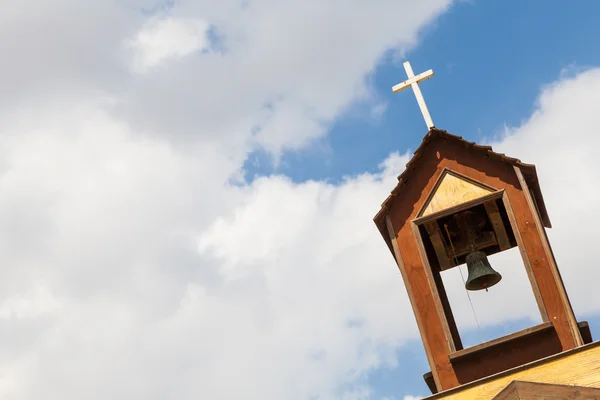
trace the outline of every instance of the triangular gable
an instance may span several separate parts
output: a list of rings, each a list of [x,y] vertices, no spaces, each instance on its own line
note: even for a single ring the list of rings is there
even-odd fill
[[[393,207],[396,200],[403,197],[402,192],[406,186],[410,185],[411,180],[416,173],[420,170],[420,163],[426,148],[436,141],[442,140],[449,144],[454,144],[469,148],[475,153],[494,161],[499,161],[508,165],[518,167],[522,172],[529,187],[533,192],[535,202],[539,210],[543,224],[547,228],[552,228],[540,187],[536,171],[535,166],[531,164],[522,163],[519,159],[513,158],[500,153],[494,152],[490,146],[482,146],[475,143],[466,141],[461,137],[436,128],[432,128],[425,136],[410,161],[406,164],[406,168],[398,177],[398,183],[381,205],[380,209],[373,219],[377,227],[385,241],[392,255],[394,254],[392,243],[386,224],[386,217]],[[416,218],[422,215],[424,208],[422,208]],[[424,204],[427,206],[428,202]]]
[[[418,215],[418,217],[424,216],[488,195],[497,190],[488,186],[457,173],[446,168],[442,173],[427,200]]]

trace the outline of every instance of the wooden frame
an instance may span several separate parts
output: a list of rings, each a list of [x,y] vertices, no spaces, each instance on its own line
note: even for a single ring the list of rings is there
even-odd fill
[[[548,322],[544,322],[544,323],[513,333],[509,335],[476,345],[456,352],[450,355],[449,357],[451,361],[459,359],[463,357],[471,355],[481,350],[493,347],[508,341],[516,339],[538,332],[553,329],[552,323]]]
[[[568,325],[571,331],[576,346],[583,346],[583,340],[577,325],[570,301],[567,295],[562,278],[558,269],[554,255],[550,246],[548,238],[540,217],[538,208],[533,198],[520,168],[514,165],[514,169],[529,207],[533,215],[535,225],[537,229],[539,237],[549,264],[555,282],[557,283],[559,295],[562,303],[566,308],[565,312]]]
[[[450,254],[447,240],[440,244],[440,234],[444,229],[439,222],[437,230],[432,221],[477,205],[478,209],[489,219],[486,231],[494,238],[494,245],[485,249],[491,254],[508,247],[518,247],[543,321],[552,323],[559,345],[553,342],[553,348],[558,352],[576,348],[578,342],[571,323],[574,319],[572,312],[565,304],[569,297],[561,296],[560,276],[551,258],[552,252],[540,223],[541,218],[528,188],[513,168],[518,161],[502,156],[490,157],[482,152],[474,151],[472,145],[456,138],[441,136],[432,138],[416,155],[410,169],[415,171],[399,179],[399,183],[376,217],[376,222],[394,257],[405,283],[432,371],[432,380],[439,391],[451,389],[469,382],[465,371],[473,371],[479,362],[476,357],[472,363],[460,359],[455,366],[448,356],[462,349],[456,329],[452,324],[453,316],[449,307],[445,307],[445,293],[439,272],[438,261],[443,265],[445,258],[436,256],[443,251],[441,244],[446,244],[446,255]],[[495,187],[500,189],[489,193],[452,179],[442,184],[441,175],[448,177],[448,172],[474,184],[485,182],[485,187]],[[499,368],[508,365],[502,354],[488,361]],[[535,353],[539,348],[535,341],[527,345]],[[423,215],[419,215],[428,200],[432,204]],[[430,201],[437,185],[440,193]],[[525,171],[535,178],[535,169]],[[431,244],[425,236],[433,237]],[[469,194],[462,197],[462,191]],[[496,203],[486,206],[486,202]]]
[[[500,250],[501,251],[507,250],[512,247],[506,230],[504,226],[500,212],[497,206],[496,202],[487,202],[483,204],[486,210],[486,212],[492,224]]]
[[[424,345],[427,358],[430,365],[434,365],[434,361],[432,357],[432,353],[430,350],[428,342],[425,336],[425,332],[412,291],[407,274],[397,242],[396,237],[395,230],[388,214],[385,218],[387,228],[393,247],[394,254],[396,262],[404,281],[407,283],[406,287],[413,312],[415,316],[422,342]],[[437,370],[433,369],[432,373],[435,384],[437,387],[441,387],[439,376]]]
[[[453,267],[455,263],[449,258],[446,246],[443,240],[443,234],[440,229],[436,221],[429,221],[424,224],[431,240],[438,260],[440,264],[440,269],[445,270],[449,269]]]
[[[506,190],[502,189],[487,195],[477,198],[437,212],[424,216],[413,219],[412,222],[417,225],[421,225],[427,222],[431,221],[466,210],[472,207],[483,203],[491,200],[495,200],[501,198]]]
[[[412,223],[412,229],[415,240],[416,239],[418,251],[420,255],[428,282],[431,290],[435,307],[442,325],[442,327],[449,352],[452,353],[457,350],[456,345],[450,326],[448,317],[445,310],[449,309],[449,306],[445,306],[440,297],[438,284],[436,283],[433,275],[433,271],[430,265],[429,260],[424,245],[418,224]],[[456,331],[455,323],[452,330]]]
[[[516,220],[514,213],[507,195],[503,193],[502,200],[507,213],[511,227],[513,231],[521,257],[535,297],[543,322],[548,322],[549,318],[545,306],[541,297],[540,291],[527,254]]]
[[[442,324],[451,358],[456,352],[465,352],[472,348],[462,349],[457,348],[457,330],[451,310],[448,312],[449,305],[445,305],[440,296],[438,285],[435,281],[429,259],[426,252],[419,226],[424,225],[433,241],[436,236],[441,233],[433,222],[440,218],[460,212],[481,204],[490,204],[492,200],[502,200],[504,206],[522,258],[543,323],[547,323],[549,319],[547,311],[544,304],[522,239],[506,191],[502,189],[487,195],[429,215],[412,220],[412,229],[423,264],[429,284],[431,288],[436,309]],[[509,246],[507,233],[503,225],[497,228],[492,220],[495,232],[501,230],[506,242],[501,246]],[[499,213],[494,201],[494,206],[486,207],[487,212],[490,207],[492,213]],[[440,251],[441,243],[433,243],[436,254]],[[392,236],[392,241],[397,248],[397,244]]]
[[[439,228],[435,221],[439,219],[482,204],[492,225],[494,232],[494,236],[488,239],[498,244],[500,251],[508,250],[512,247],[508,234],[504,226],[500,212],[494,200],[498,200],[502,197],[505,190],[503,189],[491,193],[488,195],[473,199],[449,208],[424,216],[414,219],[412,222],[418,225],[424,225],[428,233],[440,264],[440,269],[443,271],[456,266],[455,260],[450,256],[450,250],[443,240],[444,235]],[[445,168],[443,173],[450,170]],[[423,212],[424,208],[422,208],[419,214]],[[437,185],[441,179],[438,179]]]

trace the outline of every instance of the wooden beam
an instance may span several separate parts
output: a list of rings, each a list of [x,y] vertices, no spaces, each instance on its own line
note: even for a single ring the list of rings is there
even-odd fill
[[[413,295],[411,283],[408,277],[406,270],[400,251],[397,240],[397,235],[389,215],[386,215],[385,220],[387,229],[393,248],[395,259],[398,267],[403,278],[408,295],[416,320],[420,335],[431,370],[434,382],[438,389],[442,387],[440,381],[435,364],[431,350],[426,336],[425,331],[418,308],[415,302],[415,296]]]
[[[449,256],[450,252],[443,239],[442,233],[436,221],[432,221],[425,224],[426,229],[434,247],[438,264],[437,268],[431,268],[431,272],[435,286],[437,289],[438,296],[442,305],[443,312],[448,325],[452,343],[454,346],[455,350],[461,350],[463,346],[447,295],[441,275],[441,271],[448,269],[454,266]]]
[[[476,249],[483,249],[487,247],[496,245],[497,241],[495,235],[491,232],[484,231],[480,237],[475,240],[474,245]],[[471,251],[470,243],[463,241],[464,242],[454,243],[454,248],[457,257],[470,253]]]
[[[517,246],[521,255],[523,263],[531,285],[541,317],[543,322],[547,322],[550,320],[542,298],[539,287],[536,280],[525,246],[524,242],[521,236],[516,219],[509,200],[508,195],[504,194],[502,198],[504,206],[508,216],[509,221],[517,243]]]
[[[529,207],[534,220],[534,224],[537,229],[539,237],[551,271],[551,273],[556,285],[556,291],[564,307],[564,311],[566,315],[566,321],[569,327],[576,346],[583,346],[583,340],[579,331],[572,307],[559,272],[554,255],[552,251],[538,211],[530,191],[520,168],[514,165],[514,169]]]
[[[422,81],[426,80],[434,76],[434,70],[430,69],[418,75],[417,75],[410,78],[401,83],[397,84],[392,87],[393,93],[396,93],[408,88],[414,83],[418,83]]]
[[[438,267],[437,269],[431,271],[436,285],[438,289],[438,295],[440,299],[442,306],[450,331],[454,346],[457,351],[463,349],[462,341],[454,318],[450,304],[443,282],[441,275],[441,272]]]
[[[541,324],[489,341],[461,350],[449,355],[450,361],[455,361],[465,357],[474,355],[482,350],[501,345],[507,342],[514,340],[540,332],[553,329],[553,324],[550,322],[546,322]]]
[[[446,315],[445,314],[436,283],[435,282],[430,264],[425,250],[424,245],[418,225],[412,223],[411,225],[414,237],[417,243],[417,247],[430,288],[433,296],[433,300],[446,341],[449,353],[455,352],[456,348]]]
[[[437,222],[435,221],[430,221],[425,224],[426,229],[428,233],[434,248],[438,261],[440,265],[440,270],[446,270],[454,266],[454,262],[451,259],[450,253],[446,247],[443,238],[442,233]]]
[[[503,251],[511,248],[511,244],[499,211],[496,201],[495,200],[484,203],[485,208],[488,216],[492,224],[500,250]]]
[[[468,209],[483,203],[489,201],[501,198],[506,191],[503,189],[496,192],[493,192],[488,195],[482,197],[467,201],[461,204],[424,216],[412,220],[413,224],[421,225],[429,221],[436,220],[440,218],[460,212]]]

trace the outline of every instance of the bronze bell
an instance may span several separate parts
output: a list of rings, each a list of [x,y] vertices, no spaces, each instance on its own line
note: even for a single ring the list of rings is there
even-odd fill
[[[466,262],[468,270],[468,278],[465,286],[467,290],[475,291],[477,290],[486,289],[498,283],[503,277],[491,267],[486,255],[483,251],[473,251],[466,256]]]

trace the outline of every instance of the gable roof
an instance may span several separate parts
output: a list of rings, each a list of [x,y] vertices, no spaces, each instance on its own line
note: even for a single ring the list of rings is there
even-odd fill
[[[485,146],[479,145],[474,142],[467,141],[461,137],[433,127],[424,137],[422,142],[415,151],[413,156],[410,161],[406,164],[406,169],[398,177],[398,183],[391,193],[382,204],[380,210],[373,219],[393,255],[393,248],[386,227],[385,218],[393,203],[404,187],[410,180],[412,176],[416,171],[416,166],[423,154],[425,148],[434,141],[442,138],[452,141],[468,148],[471,150],[480,154],[520,168],[529,187],[532,191],[539,210],[542,222],[546,228],[551,228],[551,224],[541,191],[536,171],[535,165],[521,162],[519,159],[509,157],[502,153],[494,152],[491,146]]]

